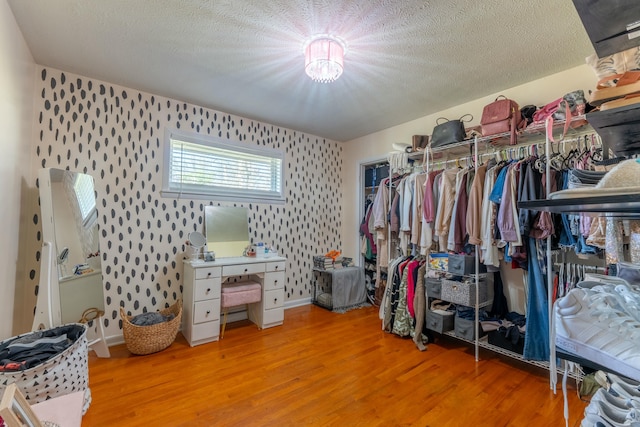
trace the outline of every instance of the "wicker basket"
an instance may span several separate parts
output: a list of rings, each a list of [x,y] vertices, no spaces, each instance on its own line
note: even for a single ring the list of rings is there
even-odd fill
[[[173,343],[177,335],[181,320],[182,308],[182,304],[179,299],[175,304],[160,311],[161,314],[165,316],[172,314],[176,316],[170,321],[147,326],[138,326],[131,323],[130,320],[133,316],[127,316],[122,307],[120,307],[120,314],[123,321],[123,333],[126,346],[131,353],[139,355],[144,355],[158,352],[167,348]]]

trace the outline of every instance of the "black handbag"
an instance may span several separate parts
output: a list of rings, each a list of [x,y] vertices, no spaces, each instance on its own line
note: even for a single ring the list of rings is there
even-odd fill
[[[473,116],[471,114],[467,114],[456,120],[451,120],[441,117],[436,120],[436,125],[433,130],[431,138],[431,148],[436,148],[460,142],[464,140],[466,136],[466,130],[465,132],[464,122],[473,120]],[[467,120],[463,119],[468,116],[471,117]],[[440,123],[441,120],[445,120],[444,122]]]

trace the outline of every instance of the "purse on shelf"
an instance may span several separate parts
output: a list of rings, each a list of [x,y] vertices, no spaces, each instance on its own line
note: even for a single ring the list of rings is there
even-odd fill
[[[428,145],[429,141],[429,136],[427,135],[413,135],[412,140],[412,146],[413,152],[420,151],[424,150]]]
[[[466,134],[464,123],[472,120],[473,116],[470,114],[465,114],[459,119],[455,120],[451,120],[441,117],[436,120],[436,125],[433,130],[431,137],[431,142],[430,144],[431,148],[435,148],[457,143],[465,140]],[[468,115],[469,119],[465,120]],[[440,123],[442,119],[444,122]]]
[[[526,122],[523,118],[518,105],[515,101],[509,99],[502,95],[500,95],[491,103],[484,107],[481,122],[483,136],[492,135],[509,132],[510,134],[510,144],[513,145],[517,144],[517,134],[518,130],[522,129],[526,126]]]
[[[550,141],[555,141],[552,131],[553,125],[553,120],[565,121],[564,127],[561,140],[564,138],[570,126],[578,127],[586,123],[586,121],[582,121],[572,124],[573,117],[585,114],[586,102],[583,90],[576,90],[565,95],[547,104],[536,112],[533,117],[534,123],[543,123],[549,120],[550,124],[547,130]]]
[[[524,105],[520,110],[522,116],[525,121],[527,126],[532,123],[534,122],[534,116],[538,109],[535,105]]]
[[[554,113],[557,111],[560,104],[563,100],[563,98],[559,98],[542,107],[535,112],[533,116],[533,123],[544,123],[548,117],[553,117]]]

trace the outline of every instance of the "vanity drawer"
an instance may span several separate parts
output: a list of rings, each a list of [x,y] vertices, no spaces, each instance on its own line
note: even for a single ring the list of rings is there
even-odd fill
[[[208,300],[196,302],[194,305],[194,317],[193,322],[194,324],[206,322],[214,320],[219,320],[220,316],[220,299],[214,299],[212,300]]]
[[[251,274],[263,273],[265,270],[265,263],[252,263],[254,264],[233,265],[223,266],[222,275],[226,277],[229,276],[237,276]]]
[[[193,325],[191,331],[191,340],[195,342],[202,340],[208,340],[217,339],[219,335],[220,327],[220,323],[219,319],[214,321],[206,322],[198,324]]]
[[[269,290],[283,288],[285,280],[285,271],[279,272],[270,272],[265,274],[263,287],[267,291]]]
[[[220,277],[221,275],[221,268],[219,267],[207,267],[203,268],[195,268],[195,276],[196,280],[205,279],[216,277]]]
[[[194,297],[195,301],[198,301],[216,298],[220,298],[221,288],[221,277],[215,277],[210,279],[201,279],[195,281]]]
[[[266,263],[266,271],[268,272],[272,272],[285,271],[286,267],[286,262],[284,261],[280,261],[276,262],[270,262]]]
[[[265,310],[263,316],[263,323],[264,327],[275,326],[274,324],[282,324],[284,320],[284,308],[276,308],[269,310]]]
[[[264,292],[264,300],[263,302],[265,310],[269,310],[275,308],[280,308],[283,306],[284,298],[284,287],[279,289],[271,290]]]

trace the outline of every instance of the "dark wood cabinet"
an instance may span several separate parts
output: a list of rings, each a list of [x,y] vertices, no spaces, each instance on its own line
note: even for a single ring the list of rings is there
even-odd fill
[[[640,1],[636,0],[572,0],[597,54],[601,58],[640,45]]]

